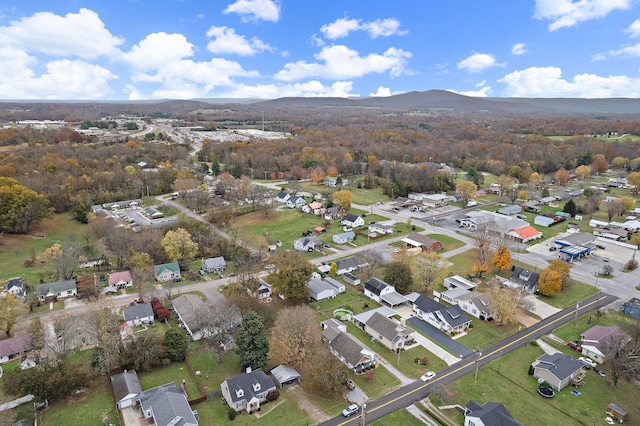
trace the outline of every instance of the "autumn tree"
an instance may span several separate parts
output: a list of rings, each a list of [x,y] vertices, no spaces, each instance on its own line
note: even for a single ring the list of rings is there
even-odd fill
[[[558,272],[561,279],[562,285],[562,289],[566,288],[570,285],[571,276],[570,272],[571,268],[570,264],[564,261],[555,259],[557,260],[550,260],[547,269]]]
[[[543,179],[538,172],[533,172],[529,177],[529,184],[535,188],[538,188],[542,185]]]
[[[270,282],[276,291],[287,299],[302,302],[307,301],[309,294],[309,290],[306,285],[314,268],[312,264],[300,253],[296,251],[279,252],[271,258],[272,262],[276,267],[276,272],[270,273]]]
[[[520,315],[526,310],[531,308],[531,304],[526,299],[527,293],[519,289],[507,287],[502,287],[498,285],[490,285],[488,293],[491,299],[489,307],[495,314],[495,319],[498,324],[502,325],[509,324],[513,324],[517,322]]]
[[[474,198],[476,193],[478,189],[477,185],[469,180],[463,180],[456,185],[456,191],[462,200],[464,206],[468,201]]]
[[[505,246],[498,246],[492,257],[492,262],[495,268],[499,271],[503,271],[508,269],[511,265],[511,251]]]
[[[614,200],[607,203],[607,212],[608,220],[610,221],[616,216],[620,216],[624,212],[624,208],[623,205],[620,200]]]
[[[161,243],[165,250],[167,257],[172,261],[178,261],[185,265],[197,255],[199,248],[198,244],[192,241],[191,236],[184,228],[179,228],[174,231],[172,230],[167,231]]]
[[[562,186],[566,186],[569,180],[569,174],[567,170],[561,166],[560,170],[559,168],[555,174],[555,176],[554,181],[556,185]]]
[[[0,325],[8,337],[11,331],[17,322],[18,318],[22,315],[28,312],[27,308],[21,301],[17,299],[13,293],[7,293],[4,297],[0,298]]]
[[[253,369],[263,368],[266,364],[269,351],[269,346],[266,334],[263,319],[254,311],[250,311],[243,315],[241,328],[236,339],[237,351],[240,358],[240,365],[243,370],[250,366]]]
[[[632,172],[627,175],[627,181],[631,188],[631,192],[637,195],[640,191],[640,172],[634,171],[636,172]]]
[[[152,260],[149,254],[144,252],[139,252],[132,250],[127,262],[131,272],[133,282],[138,292],[138,296],[142,301],[144,298],[144,290],[147,282],[150,280],[152,272]]]
[[[307,365],[304,377],[303,385],[317,395],[324,395],[334,397],[340,396],[344,390],[343,382],[348,372],[345,364],[336,357],[332,355],[326,347],[319,347],[317,351],[312,356],[311,360]]]
[[[608,171],[608,167],[609,167],[608,163],[604,155],[600,154],[597,154],[593,156],[593,158],[592,165],[595,171],[600,174],[605,173]]]
[[[288,364],[295,368],[306,370],[308,364],[322,345],[320,329],[315,321],[316,312],[308,306],[301,305],[281,309],[269,336],[269,345],[270,349],[269,356],[269,365]]]
[[[12,233],[28,233],[33,225],[38,223],[43,219],[50,216],[54,212],[49,207],[49,203],[45,197],[26,187],[21,184],[15,179],[6,177],[0,177],[0,231],[6,231]]]
[[[241,315],[239,309],[230,303],[225,298],[213,304],[208,306],[203,310],[199,312],[196,318],[196,328],[201,331],[203,340],[207,348],[211,351],[216,353],[217,359],[217,364],[221,363],[223,349],[221,343],[228,334],[232,334],[234,329],[241,322]]]
[[[334,204],[347,210],[351,209],[351,205],[353,198],[353,194],[348,190],[338,190],[333,193],[332,199]]]
[[[360,253],[360,257],[365,263],[359,270],[364,273],[367,280],[373,277],[378,269],[384,262],[382,255],[378,251],[367,249]]]
[[[474,262],[472,265],[472,272],[480,277],[489,271],[489,261],[490,239],[490,235],[488,227],[488,224],[482,224],[477,229],[474,236],[474,241],[476,249],[474,252]]]
[[[591,167],[587,165],[580,165],[582,166],[578,166],[575,170],[575,173],[578,179],[582,181],[586,179],[591,176]]]
[[[622,196],[618,201],[620,202],[622,206],[623,212],[625,212],[629,211],[633,209],[635,205],[635,199],[631,197],[627,196]]]
[[[91,310],[94,314],[93,321],[97,336],[97,344],[93,351],[91,365],[92,369],[101,373],[105,373],[110,371],[116,367],[120,367],[121,356],[124,349],[119,332],[119,326],[122,321],[121,316],[113,312],[113,307],[104,301],[99,300]]]
[[[514,177],[506,175],[501,175],[497,178],[496,182],[500,190],[500,196],[508,193],[517,185],[517,181]]]
[[[560,275],[557,271],[552,270],[548,267],[543,270],[540,275],[538,282],[538,289],[542,295],[550,297],[556,295],[561,291],[562,287],[562,279]]]
[[[624,169],[628,166],[630,161],[627,157],[617,156],[618,157],[614,157],[611,161],[611,168],[618,169]]]
[[[431,292],[449,275],[449,269],[445,261],[439,253],[428,251],[412,258],[412,262],[411,264],[414,276],[418,278],[423,287],[425,292]]]
[[[388,263],[385,268],[384,280],[388,283],[395,287],[397,291],[403,294],[411,292],[413,284],[412,272],[408,262],[402,260],[399,260]]]

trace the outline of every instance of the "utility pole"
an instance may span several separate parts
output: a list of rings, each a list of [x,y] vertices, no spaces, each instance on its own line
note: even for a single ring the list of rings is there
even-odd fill
[[[482,353],[481,351],[477,351],[477,355],[476,366],[474,378],[474,380],[477,380],[478,371],[479,367],[479,362],[482,355]]]
[[[362,405],[361,425],[364,426],[365,424],[365,420],[366,402],[366,396],[363,396]]]

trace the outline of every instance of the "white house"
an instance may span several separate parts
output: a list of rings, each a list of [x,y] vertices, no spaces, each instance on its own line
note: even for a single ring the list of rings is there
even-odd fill
[[[418,318],[422,319],[433,326],[443,331],[450,333],[462,332],[466,330],[471,322],[471,320],[463,311],[461,307],[457,305],[445,306],[428,297],[420,294],[412,303],[412,308]]]
[[[326,277],[325,276],[324,281],[331,286],[336,290],[336,293],[343,293],[347,290],[346,289],[345,285],[337,280],[331,277]]]
[[[358,215],[352,214],[348,214],[342,219],[341,223],[342,225],[347,226],[354,228],[359,226],[363,226],[365,222],[363,217]]]
[[[305,201],[304,197],[295,196],[291,196],[286,202],[287,207],[292,208],[301,208],[306,205],[306,201]]]
[[[366,282],[364,288],[364,295],[377,302],[386,304],[392,307],[408,303],[406,297],[398,293],[395,289],[395,287],[377,278],[373,277]]]
[[[337,274],[341,275],[355,271],[368,265],[365,261],[355,257],[351,257],[343,259],[336,261],[337,267]]]
[[[380,234],[391,234],[395,231],[394,230],[393,226],[380,224],[379,223],[375,223],[368,226],[368,230],[370,233],[374,232]]]
[[[313,201],[313,202],[302,207],[302,211],[305,213],[317,215],[321,215],[323,214],[325,210],[322,204],[316,201]]]
[[[220,273],[226,270],[227,266],[225,259],[221,256],[213,258],[208,258],[203,261],[200,270],[201,274],[216,273]]]
[[[333,236],[332,239],[335,244],[346,244],[353,241],[355,239],[356,235],[353,231],[347,231]]]
[[[294,240],[294,249],[300,251],[312,251],[318,248],[323,246],[325,244],[317,237],[313,235],[312,236],[304,237]]]
[[[130,270],[125,270],[127,271],[122,271],[118,272],[110,273],[108,279],[108,286],[114,286],[117,290],[127,288],[133,286],[132,276]]]
[[[456,288],[460,288],[471,291],[477,287],[477,284],[458,275],[454,275],[444,279],[444,286],[449,290]]]
[[[276,391],[276,386],[274,380],[265,374],[261,369],[253,370],[253,372],[250,367],[247,372],[227,379],[221,385],[221,392],[228,405],[237,412],[244,410],[251,413],[260,409],[260,404],[266,401],[266,396],[269,391]]]
[[[492,402],[487,402],[481,405],[478,403],[472,400],[465,406],[465,413],[464,426],[493,426],[497,425],[504,426],[523,426],[521,423],[514,419],[502,403]]]
[[[121,409],[132,406],[136,397],[143,392],[139,379],[135,370],[124,370],[124,372],[110,376],[112,389],[116,402],[117,408]]]
[[[123,313],[124,319],[128,326],[132,327],[134,326],[145,325],[150,324],[154,322],[154,315],[153,310],[151,304],[145,303],[135,303],[130,306],[124,308]]]
[[[291,196],[291,194],[284,192],[282,192],[282,191],[278,193],[276,197],[276,201],[281,204],[282,204],[286,203]]]
[[[430,194],[423,198],[423,203],[428,206],[433,207],[439,207],[444,206],[448,204],[449,197],[445,194]]]
[[[50,283],[46,283],[40,284],[36,286],[36,294],[39,300],[43,301],[48,298],[54,298],[52,297],[62,298],[74,296],[77,294],[77,288],[76,281],[72,279],[73,280],[66,280],[58,281]]]
[[[309,290],[309,298],[315,301],[320,301],[336,297],[337,292],[336,288],[321,279],[317,278],[313,278],[307,282],[307,286]]]

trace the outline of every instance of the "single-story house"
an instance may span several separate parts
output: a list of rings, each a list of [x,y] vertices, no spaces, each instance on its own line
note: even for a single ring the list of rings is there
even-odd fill
[[[15,295],[17,299],[24,301],[26,295],[26,291],[23,285],[23,277],[10,278],[4,292],[6,292]]]
[[[355,228],[359,226],[363,226],[365,222],[363,217],[358,215],[352,214],[346,214],[341,221],[341,225],[348,226],[352,228]]]
[[[36,294],[39,300],[43,301],[49,298],[55,297],[60,298],[70,297],[77,295],[77,286],[76,281],[72,279],[73,280],[65,280],[48,283],[40,284],[36,286]]]
[[[523,426],[521,423],[514,419],[506,408],[502,403],[492,402],[487,402],[481,405],[472,400],[465,406],[464,421],[464,426]]]
[[[188,402],[186,393],[182,387],[172,382],[161,386],[144,391],[137,396],[135,400],[139,405],[145,419],[153,421],[154,426],[167,426],[171,425],[190,426],[197,426],[198,422],[192,409]]]
[[[616,228],[607,228],[597,227],[593,229],[593,233],[595,236],[617,241],[628,238],[628,232],[626,229]]]
[[[294,249],[301,251],[312,251],[317,248],[321,248],[324,244],[319,238],[314,235],[309,236],[301,238],[294,240]]]
[[[227,266],[226,262],[223,256],[212,258],[208,258],[203,260],[201,265],[200,272],[202,274],[216,273],[220,273],[226,270]]]
[[[549,227],[555,223],[555,222],[554,218],[540,215],[537,215],[534,220],[534,225]]]
[[[422,199],[423,203],[428,206],[433,207],[439,207],[448,205],[449,197],[445,194],[429,194]]]
[[[350,369],[355,372],[360,372],[367,368],[376,364],[376,354],[368,348],[362,345],[358,340],[346,333],[334,327],[330,326],[322,331],[323,340],[328,343],[330,351]]]
[[[300,374],[292,367],[286,364],[282,364],[271,370],[271,374],[277,385],[282,388],[286,385],[296,382],[300,383]]]
[[[247,291],[251,296],[260,300],[265,299],[271,297],[272,293],[272,288],[270,284],[261,279],[258,279],[258,288],[254,291],[247,287]]]
[[[172,301],[172,306],[174,311],[178,318],[179,326],[186,330],[191,340],[196,341],[200,340],[203,336],[200,324],[198,318],[207,308],[202,298],[193,294],[184,294],[179,296]]]
[[[412,233],[401,241],[409,248],[419,248],[423,251],[437,251],[441,250],[443,246],[441,242],[431,238],[427,236],[416,233]]]
[[[379,306],[381,307],[374,308],[356,315],[351,316],[351,322],[357,326],[364,330],[365,324],[376,312],[388,318],[398,315],[397,311],[389,307],[385,306]]]
[[[387,225],[376,223],[368,225],[368,233],[389,234],[393,234],[394,232],[394,227],[390,225]]]
[[[581,334],[581,340],[582,354],[599,363],[603,363],[607,346],[612,339],[622,339],[626,341],[630,339],[628,335],[618,327],[595,325]]]
[[[124,372],[110,376],[112,390],[116,401],[117,408],[122,409],[133,405],[137,396],[143,392],[138,376],[135,370],[129,370],[131,371],[124,370]]]
[[[302,211],[305,213],[311,214],[318,215],[318,216],[323,214],[325,210],[323,205],[320,202],[314,201],[313,202],[306,205],[302,207]]]
[[[327,299],[334,298],[337,294],[337,290],[331,285],[327,283],[323,280],[318,278],[313,278],[305,284],[309,290],[309,299],[316,301],[321,301]]]
[[[514,239],[516,241],[522,243],[526,243],[543,237],[543,233],[539,231],[532,226],[528,225],[526,226],[520,227],[507,232],[507,235]]]
[[[458,275],[454,275],[444,279],[443,285],[449,290],[456,288],[466,289],[470,291],[474,290],[477,286],[477,284],[473,282]]]
[[[138,208],[142,206],[142,200],[138,199],[130,200],[116,202],[105,203],[101,206],[106,210],[114,211],[125,208]]]
[[[337,274],[341,275],[355,271],[368,265],[369,264],[365,261],[355,257],[351,257],[343,259],[336,261],[337,267]]]
[[[249,367],[247,372],[232,377],[225,380],[221,385],[222,396],[226,401],[229,407],[233,408],[237,412],[245,410],[249,413],[255,412],[260,409],[260,405],[266,401],[266,397],[268,392],[276,390],[276,384],[272,377],[268,377],[261,369],[251,370]]]
[[[118,272],[110,273],[108,277],[108,285],[114,287],[118,290],[126,288],[133,286],[133,281],[131,272],[128,270]]]
[[[303,197],[292,195],[294,196],[290,196],[286,202],[286,206],[293,209],[294,208],[301,208],[306,205],[306,201]]]
[[[344,232],[333,236],[332,239],[335,244],[346,244],[353,241],[355,239],[356,235],[353,231],[347,231],[349,232]]]
[[[545,205],[550,205],[555,204],[557,200],[556,197],[552,196],[547,196],[549,197],[543,197],[538,200],[540,204]]]
[[[344,284],[337,280],[331,277],[325,277],[323,280],[335,289],[337,294],[346,292],[346,288]]]
[[[178,262],[169,262],[171,263],[160,264],[154,266],[154,276],[157,282],[165,282],[173,280],[177,280],[181,279],[181,275],[180,268]]]
[[[385,303],[391,307],[403,304],[406,304],[407,300],[404,296],[398,293],[395,289],[395,287],[375,277],[373,277],[365,282],[364,295],[379,303]]]
[[[417,193],[411,192],[413,193],[408,193],[407,198],[410,200],[420,201],[424,200],[427,196],[427,194],[421,193]]]
[[[412,303],[412,308],[417,316],[438,329],[450,333],[456,333],[465,331],[471,322],[471,320],[465,313],[459,305],[445,306],[428,297],[420,294]]]
[[[623,304],[623,313],[628,316],[638,319],[640,319],[640,299],[636,298],[633,298]]]
[[[153,207],[148,207],[144,209],[143,208],[142,214],[148,218],[151,219],[159,219],[164,217],[164,213],[157,209]]]
[[[404,348],[406,343],[413,340],[413,330],[381,314],[376,312],[366,321],[364,329],[366,333],[379,341],[384,346],[393,351],[396,351]]]
[[[342,275],[344,281],[351,285],[352,285],[356,286],[361,284],[361,279],[356,276],[348,272]]]
[[[0,340],[0,363],[5,363],[12,359],[15,355],[20,355],[31,350],[31,336],[27,335],[21,335],[12,337]]]
[[[534,372],[533,376],[538,379],[542,379],[551,385],[555,390],[560,390],[572,382],[578,383],[582,381],[585,373],[584,366],[579,360],[570,355],[558,352],[552,355],[546,354],[542,355],[536,359],[532,365],[534,368]]]
[[[522,207],[518,205],[508,205],[497,210],[497,213],[504,214],[502,215],[512,216],[514,215],[522,212]]]
[[[123,314],[125,322],[130,326],[136,326],[150,324],[154,322],[154,315],[153,310],[151,304],[147,303],[133,303],[132,305],[127,307],[123,309]]]

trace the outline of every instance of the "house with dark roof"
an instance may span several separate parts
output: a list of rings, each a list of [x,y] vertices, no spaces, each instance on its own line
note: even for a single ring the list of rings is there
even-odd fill
[[[146,420],[151,421],[157,426],[197,426],[198,422],[191,407],[188,402],[186,393],[182,387],[173,382],[148,390],[144,391],[135,398]]]
[[[282,191],[278,193],[276,197],[276,201],[281,204],[286,203],[287,201],[291,196],[291,194]]]
[[[376,312],[366,321],[364,330],[367,334],[376,339],[384,346],[393,351],[396,351],[404,348],[406,343],[413,340],[413,330],[377,312]]]
[[[348,214],[342,219],[341,223],[342,225],[347,226],[354,228],[359,226],[363,226],[365,222],[363,217],[358,215],[352,214]]]
[[[113,287],[117,290],[122,289],[133,286],[133,281],[131,273],[128,269],[127,271],[122,271],[110,273],[108,277],[108,285]]]
[[[568,354],[560,353],[556,353],[552,355],[544,354],[537,358],[532,365],[534,369],[534,377],[545,381],[551,385],[555,390],[560,390],[571,383],[580,383],[583,379],[585,374],[584,365],[577,359]]]
[[[5,289],[6,292],[13,294],[20,300],[24,301],[26,295],[26,291],[23,285],[24,280],[22,277],[10,278]]]
[[[465,406],[465,415],[464,426],[523,426],[521,423],[514,419],[506,408],[502,403],[492,402],[488,402],[482,405],[472,400]]]
[[[223,256],[212,258],[208,258],[203,260],[201,265],[200,272],[202,274],[216,273],[220,273],[226,270],[227,266],[226,262]]]
[[[247,291],[249,295],[255,298],[260,300],[269,298],[272,294],[272,286],[262,279],[258,279],[257,289],[256,287],[251,288],[247,286]]]
[[[351,370],[355,372],[360,372],[369,367],[376,364],[376,354],[368,348],[364,346],[355,338],[333,326],[329,325],[322,332],[322,337],[324,341],[328,343],[330,351]]]
[[[141,213],[145,216],[150,219],[157,219],[164,218],[164,213],[154,207],[148,207],[144,209],[143,209]]]
[[[385,303],[392,307],[406,303],[407,299],[396,291],[395,287],[376,277],[373,277],[365,282],[364,295],[379,303]]]
[[[246,373],[240,374],[227,379],[221,384],[222,395],[229,406],[237,412],[246,410],[249,414],[260,409],[260,404],[266,401],[267,392],[276,390],[276,386],[273,378],[269,377],[260,369],[253,370],[249,369]]]
[[[329,220],[341,219],[345,214],[345,210],[342,207],[338,206],[332,206],[334,207],[327,208],[324,213],[324,219]]]
[[[513,288],[521,289],[529,293],[534,294],[538,287],[538,282],[540,275],[539,273],[520,267],[515,267],[509,279],[503,282],[503,284]]]
[[[314,235],[304,237],[294,240],[294,249],[300,251],[307,251],[311,252],[317,248],[322,247],[324,244],[319,238]]]
[[[111,386],[118,410],[119,409],[125,408],[133,405],[137,396],[143,392],[138,376],[135,370],[126,371],[126,369],[124,372],[110,376]]]
[[[623,313],[628,316],[638,319],[640,319],[640,298],[631,298],[630,300],[624,303],[623,308]]]
[[[31,337],[28,335],[20,335],[18,336],[11,337],[1,340],[0,341],[0,363],[4,363],[7,362],[17,355],[20,355],[32,349],[31,342]]]
[[[154,266],[154,276],[157,282],[165,282],[173,280],[177,280],[181,279],[181,273],[180,268],[178,262],[169,262],[171,263],[160,264]]]
[[[43,301],[49,298],[55,297],[60,298],[71,297],[77,295],[77,286],[76,281],[72,279],[73,280],[63,280],[50,283],[44,283],[36,286],[36,294],[39,300]]]
[[[132,327],[134,326],[145,325],[150,324],[154,322],[154,315],[153,310],[151,304],[147,303],[134,303],[129,306],[123,309],[123,313],[124,319],[128,326]]]
[[[581,340],[582,354],[599,363],[603,363],[605,359],[606,348],[613,339],[614,341],[621,340],[625,342],[631,339],[628,335],[618,327],[595,325],[581,334]]]
[[[465,313],[459,305],[445,306],[424,295],[419,295],[412,303],[412,308],[418,318],[420,318],[436,328],[449,333],[464,332],[472,321]]]
[[[288,198],[286,202],[286,206],[289,208],[301,208],[306,205],[306,200],[302,197],[294,195],[293,195]]]
[[[340,275],[351,272],[355,271],[368,265],[367,262],[356,257],[350,257],[348,258],[339,260],[336,262],[337,268],[337,274]]]

